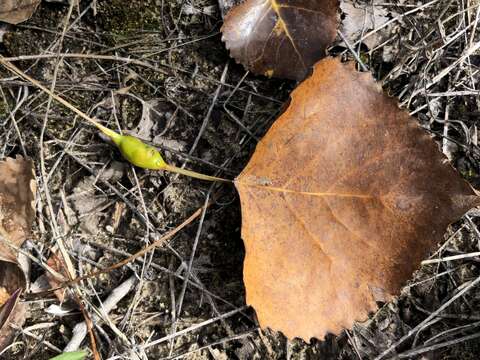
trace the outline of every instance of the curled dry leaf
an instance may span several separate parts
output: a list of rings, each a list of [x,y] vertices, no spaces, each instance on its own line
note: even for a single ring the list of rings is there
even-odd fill
[[[63,282],[68,280],[68,276],[65,263],[62,256],[58,251],[52,250],[52,253],[50,257],[47,261],[47,265],[61,277],[55,276],[48,271],[46,274],[50,287],[54,289],[59,288]],[[66,289],[59,289],[54,291],[54,293],[61,303],[65,302]]]
[[[353,44],[373,29],[378,29],[369,36],[362,40],[362,43],[366,45],[369,49],[375,48],[390,37],[395,33],[393,26],[398,26],[398,22],[392,22],[390,26],[384,26],[391,18],[400,15],[393,11],[391,7],[383,6],[376,3],[374,7],[370,4],[364,3],[360,4],[355,0],[342,0],[340,4],[340,9],[342,13],[342,19],[340,27],[343,36],[348,40],[350,44]]]
[[[17,303],[22,292],[21,289],[16,289],[12,294],[4,303],[0,308],[0,351],[4,349],[11,342],[14,332],[9,324],[14,324],[20,326],[24,323],[25,319],[25,314],[26,310],[25,305]]]
[[[230,10],[226,17],[222,28],[223,40],[232,57],[251,71],[256,74],[301,80],[308,74],[312,65],[320,59],[326,56],[326,49],[335,40],[338,23],[338,15],[339,5],[338,0],[248,0]]]
[[[28,20],[32,15],[35,11],[41,0],[0,0],[0,21],[6,22],[12,24],[17,24],[24,21]]]
[[[25,308],[23,304],[18,304],[18,298],[21,292],[26,286],[25,276],[17,262],[17,253],[13,247],[20,247],[29,235],[34,217],[34,211],[33,206],[35,190],[35,183],[33,179],[33,169],[32,162],[21,157],[14,159],[8,158],[0,163],[0,307],[0,351],[10,342],[14,330],[9,326],[9,322],[20,326],[25,318]]]
[[[279,330],[289,337],[323,338],[326,333],[337,333],[344,328],[350,328],[355,320],[365,320],[370,312],[376,310],[376,300],[385,300],[397,293],[433,245],[440,241],[448,225],[480,202],[474,191],[448,163],[431,137],[417,125],[416,121],[398,107],[396,101],[384,95],[369,73],[357,73],[353,67],[328,57],[317,64],[312,75],[292,93],[290,105],[259,143],[250,162],[235,182],[241,198],[242,214],[242,234],[246,249],[244,272],[247,302],[255,308],[261,326]]]

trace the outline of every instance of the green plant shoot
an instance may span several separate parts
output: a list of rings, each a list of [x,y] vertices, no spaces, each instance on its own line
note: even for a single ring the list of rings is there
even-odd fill
[[[231,180],[206,175],[170,165],[166,163],[158,150],[133,136],[120,134],[102,125],[98,122],[87,115],[59,96],[55,94],[50,90],[28,75],[0,56],[0,63],[11,72],[16,74],[28,81],[46,93],[58,102],[75,113],[88,122],[97,128],[113,142],[118,148],[125,159],[135,166],[146,169],[168,171],[203,180],[214,181],[231,182]]]
[[[87,352],[82,350],[83,351],[67,352],[63,353],[50,359],[51,360],[82,360],[86,358],[87,354]]]

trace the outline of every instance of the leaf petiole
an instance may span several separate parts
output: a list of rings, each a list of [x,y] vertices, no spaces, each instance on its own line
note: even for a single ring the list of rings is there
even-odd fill
[[[207,175],[188,170],[170,165],[166,164],[164,168],[164,170],[171,172],[180,174],[194,178],[209,181],[232,182],[232,180]]]

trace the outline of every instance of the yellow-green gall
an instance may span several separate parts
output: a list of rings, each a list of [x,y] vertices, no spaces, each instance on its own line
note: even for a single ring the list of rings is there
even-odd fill
[[[144,143],[142,141],[135,137],[127,135],[121,135],[116,138],[112,139],[118,147],[124,158],[132,164],[138,167],[157,170],[166,168],[166,164],[160,153],[155,148]]]

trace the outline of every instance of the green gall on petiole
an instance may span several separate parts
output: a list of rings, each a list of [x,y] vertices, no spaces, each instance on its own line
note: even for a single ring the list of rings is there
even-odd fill
[[[110,135],[104,132],[117,146],[125,159],[135,166],[146,169],[157,170],[163,170],[172,172],[203,180],[212,181],[217,181],[230,182],[230,180],[202,174],[193,171],[187,170],[170,165],[165,162],[159,151],[150,145],[146,144],[136,137],[128,135],[121,135],[117,133]]]
[[[94,126],[114,142],[120,151],[125,159],[135,166],[146,169],[157,170],[164,170],[203,180],[212,181],[233,182],[230,180],[206,175],[192,171],[180,168],[167,164],[162,157],[158,150],[151,146],[146,144],[139,139],[133,136],[120,134],[102,125],[47,88],[6,60],[0,54],[0,62],[6,69],[28,81],[35,86],[47,94],[61,104]]]
[[[117,146],[125,159],[135,166],[147,169],[157,170],[165,168],[166,164],[158,150],[144,143],[139,139],[135,137],[127,135],[119,135],[111,139]]]

